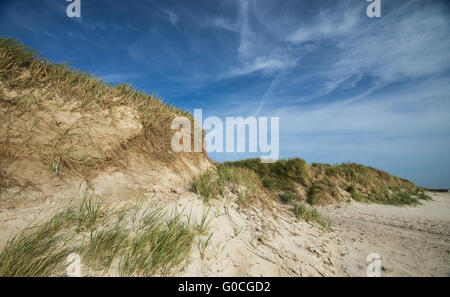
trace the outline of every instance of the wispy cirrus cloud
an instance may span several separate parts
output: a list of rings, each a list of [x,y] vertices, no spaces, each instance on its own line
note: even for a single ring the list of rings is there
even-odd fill
[[[335,7],[320,11],[317,17],[310,23],[306,25],[302,25],[286,38],[287,41],[297,43],[301,43],[311,41],[317,41],[323,39],[336,39],[341,37],[344,35],[349,33],[357,28],[360,21],[360,12],[361,10],[359,6],[349,6],[347,1],[347,4],[337,8]]]
[[[282,41],[288,42],[286,53],[297,66],[281,74],[284,78],[270,91],[278,93],[304,85],[315,86],[313,91],[306,90],[285,97],[288,102],[302,102],[322,97],[339,89],[354,88],[362,80],[371,80],[366,88],[377,89],[395,82],[407,79],[415,79],[450,70],[450,39],[445,36],[449,33],[450,23],[447,11],[438,5],[425,5],[420,1],[406,1],[398,2],[379,20],[373,21],[361,14],[361,6],[351,6],[355,1],[345,1],[340,4],[344,9],[322,9],[311,21],[296,25],[293,19],[283,32],[294,32],[283,37],[281,33],[275,41],[283,45]],[[277,32],[283,31],[277,28]]]
[[[295,67],[295,61],[288,59],[284,57],[274,57],[268,56],[270,57],[256,57],[250,61],[242,64],[239,67],[233,68],[222,76],[219,78],[225,78],[237,76],[245,75],[259,71],[266,73],[273,73],[274,71],[281,70],[291,67]]]
[[[299,156],[309,161],[338,162],[352,160],[385,169],[423,184],[447,186],[450,179],[450,162],[449,120],[450,50],[450,7],[448,2],[431,0],[408,0],[382,1],[382,18],[370,20],[366,15],[367,2],[362,0],[285,0],[167,1],[145,0],[127,3],[98,0],[83,6],[81,20],[69,19],[65,14],[66,3],[47,0],[11,1],[0,1],[0,28],[4,34],[16,36],[55,62],[69,61],[74,67],[93,72],[112,83],[125,82],[158,95],[187,110],[203,107],[205,115],[222,116],[280,116],[281,157]],[[217,156],[218,160],[225,158],[237,156]]]
[[[239,38],[239,44],[237,49],[238,57],[237,65],[233,65],[223,73],[219,75],[219,79],[237,76],[242,76],[258,72],[269,74],[288,68],[294,67],[297,63],[297,59],[289,49],[279,42],[278,37],[272,35],[268,32],[262,35],[263,26],[260,22],[254,15],[258,9],[257,2],[244,0],[236,1],[237,17],[235,21],[231,21],[221,17],[214,18],[211,22],[212,25],[238,34]]]
[[[162,11],[166,18],[168,22],[170,22],[173,26],[177,26],[178,20],[178,16],[173,12],[169,10],[162,9],[161,11]]]

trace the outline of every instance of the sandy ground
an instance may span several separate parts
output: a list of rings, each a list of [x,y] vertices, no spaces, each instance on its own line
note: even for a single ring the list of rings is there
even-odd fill
[[[319,211],[333,222],[333,232],[326,231],[315,225],[296,220],[287,206],[278,205],[273,212],[264,211],[256,207],[242,208],[231,201],[219,200],[211,205],[204,204],[201,198],[190,192],[180,191],[167,201],[167,194],[158,197],[149,196],[148,203],[160,200],[170,207],[175,207],[192,221],[199,222],[205,213],[210,221],[209,230],[204,236],[197,238],[185,267],[177,276],[366,276],[367,256],[374,252],[381,256],[382,276],[450,276],[450,193],[432,194],[433,200],[416,207],[401,207],[356,203],[345,204],[321,208]],[[4,245],[8,237],[32,223],[36,218],[48,215],[52,208],[48,201],[43,204],[26,207],[8,208],[0,208],[0,248]],[[118,275],[113,270],[110,275]],[[210,234],[211,238],[205,246]]]
[[[321,213],[333,221],[334,229],[339,240],[341,250],[340,255],[335,261],[339,267],[347,276],[366,276],[366,270],[368,265],[367,256],[371,253],[378,253],[381,257],[381,276],[450,276],[450,193],[430,193],[434,201],[427,201],[416,207],[400,207],[381,205],[370,205],[354,202],[350,204],[338,206],[330,206],[320,209]]]
[[[295,219],[290,208],[279,204],[274,211],[262,210],[257,207],[244,208],[239,206],[231,200],[222,199],[213,201],[211,205],[205,204],[199,196],[191,192],[181,192],[168,200],[168,195],[148,196],[147,203],[151,205],[166,206],[169,210],[175,208],[191,223],[199,223],[205,214],[209,223],[208,233],[196,238],[185,266],[176,276],[327,276],[344,275],[341,271],[332,260],[338,258],[340,252],[336,234],[321,229],[314,225]],[[40,204],[13,208],[0,208],[0,250],[6,243],[7,239],[21,230],[49,218],[57,209],[60,204],[56,202],[47,201]],[[117,198],[113,195],[107,196],[112,204],[118,206],[129,201],[117,199],[122,196],[137,197],[137,192],[125,194],[123,188],[117,188]],[[118,276],[118,269],[114,265],[104,276]],[[101,184],[112,186],[102,180]],[[100,190],[104,187],[95,187]]]
[[[332,260],[338,257],[340,251],[336,239],[336,234],[321,229],[305,222],[296,220],[292,215],[292,211],[280,206],[276,209],[275,214],[251,207],[247,209],[238,207],[234,202],[217,201],[210,209],[211,222],[209,226],[212,234],[211,240],[207,248],[203,250],[201,246],[208,235],[199,239],[193,248],[186,269],[178,275],[183,276],[249,276],[253,277],[268,276],[328,276],[343,275]],[[183,209],[198,221],[207,207],[196,194],[186,193],[178,201],[178,208]]]

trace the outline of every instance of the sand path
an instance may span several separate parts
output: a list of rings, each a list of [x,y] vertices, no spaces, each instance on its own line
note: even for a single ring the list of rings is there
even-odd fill
[[[381,276],[450,276],[450,193],[430,193],[434,201],[427,201],[416,207],[399,207],[383,205],[370,205],[354,202],[350,204],[338,206],[330,206],[320,209],[321,213],[334,222],[334,228],[341,244],[341,255],[335,261],[347,276],[366,276],[366,270],[368,265],[367,256],[371,253],[378,253],[381,257]]]

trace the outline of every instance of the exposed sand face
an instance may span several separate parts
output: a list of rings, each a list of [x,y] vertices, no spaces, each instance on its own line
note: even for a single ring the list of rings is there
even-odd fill
[[[32,187],[12,186],[0,192],[0,250],[4,247],[8,239],[18,232],[26,228],[37,224],[48,218],[62,208],[66,207],[71,203],[76,204],[81,202],[85,196],[103,199],[112,205],[119,204],[125,201],[131,202],[138,199],[144,198],[150,201],[155,201],[161,204],[176,200],[180,194],[190,188],[193,176],[198,175],[201,170],[205,170],[213,166],[206,160],[201,160],[196,165],[186,158],[173,162],[173,169],[156,160],[150,160],[139,154],[129,153],[122,161],[120,168],[113,166],[106,168],[88,183],[84,179],[76,177],[61,179],[56,177],[52,179],[46,178],[50,173],[48,168],[41,167],[42,182],[38,184],[34,181],[40,179],[35,170],[30,170],[19,168],[18,173],[23,180],[35,185]],[[26,160],[22,163],[30,164]]]
[[[122,175],[118,172],[101,176],[92,182],[99,199],[103,198],[108,205],[118,207],[130,201],[127,197],[143,198],[146,206],[166,206],[169,210],[174,208],[183,213],[186,220],[192,222],[200,222],[203,215],[207,213],[207,220],[211,220],[208,232],[202,236],[196,238],[185,267],[176,275],[185,276],[327,276],[344,275],[333,260],[337,258],[340,252],[336,234],[324,230],[314,225],[298,220],[294,217],[291,209],[285,205],[276,204],[273,212],[255,207],[239,207],[232,197],[214,200],[211,205],[205,204],[199,196],[180,187],[174,187],[173,193],[161,193],[158,188],[153,196],[150,192],[153,188],[145,191],[127,179],[129,175]],[[8,238],[27,227],[38,224],[48,219],[61,207],[68,203],[67,199],[57,196],[62,199],[47,199],[39,205],[38,201],[28,204],[2,208],[0,203],[0,249],[4,247]],[[119,276],[119,271],[113,266],[104,276]],[[212,233],[211,240],[205,248],[201,247]],[[82,186],[79,195],[81,197],[84,190]],[[159,186],[170,189],[167,184]],[[67,194],[76,192],[68,191]]]
[[[296,220],[289,209],[282,205],[278,205],[275,214],[255,208],[240,208],[232,201],[217,201],[211,206],[206,206],[196,194],[186,193],[179,198],[177,205],[179,209],[183,209],[198,221],[205,209],[209,208],[211,221],[209,226],[212,233],[210,244],[203,252],[198,244],[194,245],[189,262],[185,270],[181,272],[179,276],[250,276],[254,277],[265,276],[328,276],[343,275],[343,272],[338,269],[333,261],[339,254],[339,250],[335,233],[327,232],[306,222]],[[205,240],[208,234],[199,240]]]
[[[434,201],[427,201],[416,207],[399,207],[383,205],[370,205],[354,202],[350,204],[338,206],[330,206],[320,209],[321,213],[333,221],[333,225],[336,233],[341,242],[341,254],[335,261],[348,276],[366,276],[366,270],[368,265],[367,256],[371,253],[380,254],[382,267],[381,276],[450,276],[450,193],[430,193]]]

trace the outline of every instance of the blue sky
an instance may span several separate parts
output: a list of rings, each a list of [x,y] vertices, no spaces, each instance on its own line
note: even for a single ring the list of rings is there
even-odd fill
[[[367,1],[363,0],[326,0],[310,1],[290,0],[162,1],[140,0],[117,1],[81,0],[81,18],[67,18],[66,13],[67,2],[63,0],[37,0],[23,1],[1,0],[0,5],[0,34],[13,37],[34,48],[43,56],[54,62],[67,62],[72,66],[92,73],[111,83],[126,82],[137,88],[156,95],[177,106],[192,112],[196,108],[202,108],[205,116],[280,116],[280,158],[300,157],[309,162],[334,163],[352,161],[382,169],[426,187],[450,187],[450,8],[449,1],[382,0],[381,18],[368,18],[366,14]],[[210,157],[218,161],[257,156],[246,153],[212,153]]]

